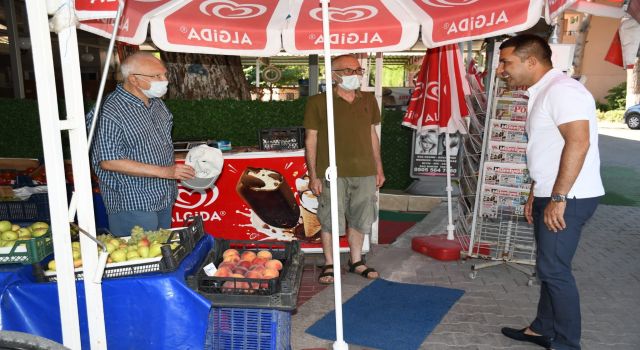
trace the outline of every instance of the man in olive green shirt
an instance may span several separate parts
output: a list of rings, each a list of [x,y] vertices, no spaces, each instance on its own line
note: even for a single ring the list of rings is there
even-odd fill
[[[385,180],[380,154],[379,139],[375,128],[380,122],[380,111],[373,93],[359,92],[360,82],[363,71],[357,59],[351,55],[344,55],[334,58],[332,77],[336,84],[333,96],[338,195],[338,204],[340,235],[347,234],[350,249],[349,272],[360,274],[365,278],[374,279],[380,277],[375,270],[365,265],[362,259],[362,250],[365,234],[369,234],[376,217],[376,189],[382,186]],[[305,111],[304,125],[306,129],[305,152],[307,166],[310,179],[309,186],[313,193],[319,197],[318,216],[321,225],[321,235],[325,264],[319,277],[319,282],[325,284],[333,283],[333,265],[329,183],[325,178],[325,171],[329,165],[326,94],[320,94],[309,98]]]

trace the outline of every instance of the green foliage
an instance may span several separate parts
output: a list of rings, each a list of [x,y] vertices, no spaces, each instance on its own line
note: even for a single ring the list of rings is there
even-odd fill
[[[625,110],[623,109],[615,109],[617,110],[612,110],[604,111],[598,110],[597,112],[597,116],[598,120],[612,122],[620,122],[620,123],[624,122],[624,114]]]
[[[273,87],[296,86],[298,85],[298,80],[308,78],[309,74],[308,66],[286,66],[282,67],[277,67],[281,70],[282,74],[281,79],[277,82],[273,84]],[[255,86],[256,76],[256,66],[250,66],[243,69],[246,78],[249,83],[253,86]],[[270,84],[261,79],[260,84],[261,87],[266,87]],[[261,66],[261,70],[265,68],[265,66]]]
[[[605,104],[598,103],[597,105],[598,109],[605,111],[615,110],[620,109],[624,109],[626,102],[626,92],[627,94],[626,86],[626,82],[624,82],[619,84],[608,90],[608,93],[605,97],[607,103]]]
[[[303,125],[305,99],[292,101],[276,101],[270,102],[223,100],[203,100],[199,101],[169,100],[165,102],[174,115],[174,125],[173,136],[174,140],[196,140],[221,139],[230,140],[233,146],[256,146],[260,129]],[[25,100],[0,99],[0,125],[6,126],[5,137],[0,144],[0,157],[43,158],[37,100]],[[386,110],[383,114],[381,152],[387,180],[384,189],[405,189],[411,182],[409,175],[412,130],[401,126],[402,112]],[[64,102],[60,101],[59,108],[64,108]]]

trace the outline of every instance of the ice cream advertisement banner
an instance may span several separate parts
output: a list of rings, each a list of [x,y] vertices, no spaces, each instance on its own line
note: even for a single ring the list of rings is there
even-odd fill
[[[300,240],[303,247],[320,247],[320,225],[316,216],[318,201],[308,188],[308,178],[303,151],[290,152],[266,153],[264,158],[257,157],[255,152],[250,158],[241,154],[225,156],[223,170],[215,184],[214,188],[203,191],[191,190],[179,184],[179,194],[173,209],[172,221],[174,227],[184,226],[184,221],[191,216],[200,215],[203,219],[206,232],[216,237],[238,240],[271,241],[276,240],[283,241]],[[346,246],[346,242],[341,242],[341,246]]]

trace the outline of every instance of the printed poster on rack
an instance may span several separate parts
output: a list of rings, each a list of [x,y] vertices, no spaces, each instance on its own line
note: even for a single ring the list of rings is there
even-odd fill
[[[505,217],[511,217],[516,216],[523,217],[524,213],[524,203],[525,205],[529,195],[529,190],[499,186],[485,185],[483,190],[482,197],[481,216],[488,218],[498,218],[505,219]]]
[[[174,206],[172,219],[174,228],[184,226],[184,221],[194,215],[200,215],[203,219],[206,232],[218,238],[238,240],[267,241],[283,241],[300,240],[303,248],[320,248],[320,225],[316,216],[318,201],[308,188],[308,178],[303,150],[291,152],[263,152],[232,155],[225,155],[223,170],[216,182],[214,188],[203,191],[192,190],[184,187],[178,181],[178,197]],[[341,247],[348,246],[345,240],[341,240]]]
[[[494,119],[507,121],[511,121],[524,122],[527,120],[528,108],[528,104],[527,100],[514,98],[496,98],[495,108]]]
[[[412,156],[411,177],[433,176],[446,176],[446,150],[445,146],[446,138],[445,133],[439,134],[432,129],[425,134],[419,134],[414,132],[414,142]],[[451,176],[458,177],[458,155],[462,138],[459,133],[449,135]]]

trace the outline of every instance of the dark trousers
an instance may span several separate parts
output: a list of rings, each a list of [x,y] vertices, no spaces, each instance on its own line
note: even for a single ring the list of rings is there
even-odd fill
[[[556,233],[550,231],[544,223],[544,210],[551,198],[535,197],[533,204],[534,232],[537,246],[536,269],[541,285],[540,297],[538,305],[537,316],[530,326],[534,332],[550,337],[552,341],[552,348],[557,350],[572,349],[580,349],[581,321],[579,294],[571,269],[572,260],[578,244],[583,226],[596,210],[600,197],[581,199],[568,199],[564,216],[566,228]]]

